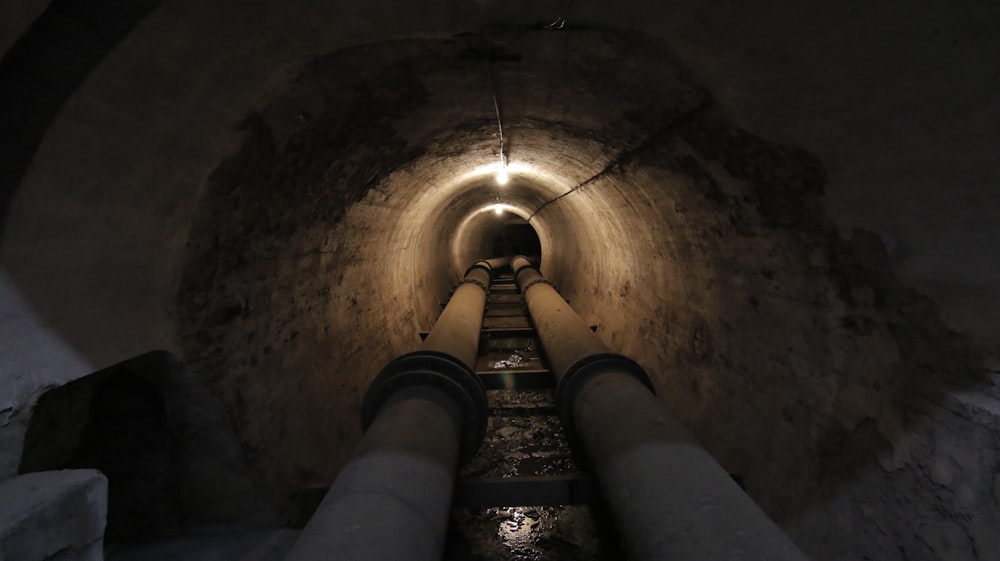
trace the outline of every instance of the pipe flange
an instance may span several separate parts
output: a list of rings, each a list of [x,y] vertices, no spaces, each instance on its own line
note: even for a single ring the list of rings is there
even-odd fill
[[[622,355],[611,353],[601,353],[588,356],[579,360],[571,366],[560,380],[555,391],[555,398],[559,416],[568,434],[574,434],[573,409],[575,400],[580,390],[587,381],[597,375],[611,371],[619,372],[630,375],[641,383],[655,395],[655,391],[645,371],[634,361]]]
[[[539,277],[526,284],[521,290],[522,294],[526,294],[529,289],[534,286],[538,284],[546,284],[550,286],[558,292],[558,290],[552,282],[547,279],[543,277]]]
[[[464,278],[458,285],[467,284],[474,284],[478,286],[485,291],[488,291],[489,288],[488,285],[478,280],[470,278]]]
[[[401,356],[386,365],[369,386],[362,403],[361,417],[362,429],[367,430],[377,415],[380,408],[395,391],[416,385],[430,386],[442,391],[456,402],[461,412],[463,425],[462,429],[460,458],[462,463],[468,461],[478,450],[485,436],[489,409],[484,385],[474,371],[457,359],[447,354],[433,351],[415,351]]]
[[[523,255],[516,255],[511,258],[510,262],[510,266],[512,271],[515,275],[525,268],[532,268],[540,273],[540,269],[527,257]],[[515,260],[520,258],[527,262],[528,264],[520,268],[515,270],[513,264]]]
[[[487,261],[478,261],[474,263],[464,272],[463,277],[468,276],[470,272],[477,268],[482,269],[488,273],[491,278],[492,276],[492,268]]]

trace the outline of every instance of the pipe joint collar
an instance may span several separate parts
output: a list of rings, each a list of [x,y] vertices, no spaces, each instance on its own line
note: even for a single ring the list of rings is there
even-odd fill
[[[474,278],[464,278],[458,285],[467,284],[474,284],[478,286],[485,291],[488,292],[489,286],[481,281]]]
[[[511,258],[510,265],[512,270],[515,275],[520,271],[524,269],[529,268],[536,270],[540,273],[540,269],[525,256],[523,255],[516,255]],[[522,260],[527,263],[521,265],[520,267],[516,267],[514,263],[518,260]]]
[[[463,277],[467,277],[472,271],[478,268],[486,271],[488,275],[492,278],[492,266],[486,261],[478,261],[474,263],[464,272]]]
[[[392,394],[400,389],[417,385],[429,386],[441,391],[454,400],[462,415],[461,447],[460,456],[462,463],[468,461],[478,450],[485,436],[487,424],[488,404],[484,385],[475,372],[459,360],[445,353],[430,351],[417,351],[402,355],[385,366],[368,387],[362,403],[361,417],[362,429],[367,430],[378,414],[379,410]]]
[[[558,292],[558,290],[552,282],[547,279],[543,277],[539,276],[538,278],[532,280],[525,284],[521,289],[522,294],[526,294],[529,289],[534,286],[538,284],[546,284],[550,286]]]
[[[573,419],[574,402],[582,387],[592,378],[603,373],[614,372],[624,373],[631,376],[641,383],[655,395],[655,391],[645,371],[634,361],[622,355],[611,353],[601,353],[588,356],[579,360],[571,366],[560,380],[556,389],[555,395],[559,416],[568,433],[572,435],[575,431]]]

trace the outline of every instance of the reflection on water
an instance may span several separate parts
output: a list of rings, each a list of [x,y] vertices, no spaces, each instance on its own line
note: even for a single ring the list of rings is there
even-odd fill
[[[528,365],[531,361],[539,361],[540,359],[532,354],[535,349],[533,344],[529,344],[521,348],[514,350],[502,358],[497,360],[491,361],[490,368],[494,370],[509,370],[523,368]]]
[[[502,518],[497,532],[503,544],[514,551],[527,547],[537,536],[532,535],[533,530],[538,527],[541,517],[537,509],[522,507],[506,507],[497,509]]]
[[[602,540],[598,522],[594,518],[587,506],[562,506],[558,507],[504,507],[476,510],[456,509],[453,513],[453,529],[460,529],[471,557],[485,561],[599,561],[623,558],[622,553],[615,545]]]

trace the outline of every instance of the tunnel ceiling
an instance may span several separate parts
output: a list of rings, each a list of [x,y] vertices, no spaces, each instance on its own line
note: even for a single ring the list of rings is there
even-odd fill
[[[472,35],[445,40],[396,41],[348,49],[313,61],[296,79],[244,122],[245,138],[241,153],[213,173],[192,237],[204,259],[217,265],[228,259],[247,259],[257,237],[281,237],[315,228],[329,229],[339,223],[352,203],[361,201],[402,215],[396,231],[374,234],[393,236],[394,244],[422,257],[415,261],[395,261],[403,276],[445,273],[430,290],[440,297],[454,274],[488,251],[489,236],[476,233],[485,228],[495,228],[497,220],[483,210],[498,204],[527,220],[556,200],[608,173],[692,114],[706,109],[710,99],[671,58],[663,46],[641,36],[600,31],[557,35],[540,32],[513,31],[493,36]],[[496,94],[506,133],[505,153],[513,181],[502,187],[495,183],[500,143],[492,98]],[[533,223],[548,244],[552,236],[540,217]],[[187,271],[212,270],[208,264]],[[500,58],[492,64],[483,57]]]

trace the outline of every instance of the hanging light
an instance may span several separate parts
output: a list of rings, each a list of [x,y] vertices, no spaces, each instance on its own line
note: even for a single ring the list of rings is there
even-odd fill
[[[509,180],[508,172],[507,172],[505,159],[501,154],[501,160],[498,173],[497,172],[496,178],[497,184],[502,186],[507,184]]]

